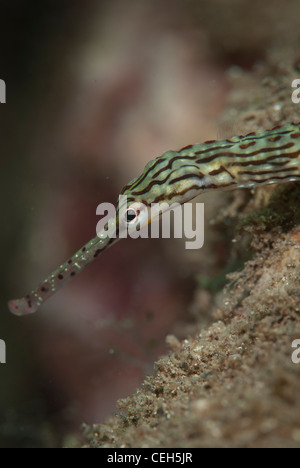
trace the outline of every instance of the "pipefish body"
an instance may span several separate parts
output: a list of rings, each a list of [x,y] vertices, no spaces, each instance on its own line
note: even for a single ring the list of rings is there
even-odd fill
[[[259,132],[224,140],[205,141],[205,143],[186,146],[179,151],[169,151],[148,163],[140,176],[134,179],[122,190],[121,195],[127,195],[126,206],[119,201],[117,208],[118,217],[110,219],[102,231],[48,277],[32,292],[24,298],[10,301],[9,308],[15,315],[24,315],[35,312],[41,304],[75,276],[102,253],[119,240],[121,230],[132,222],[142,227],[153,220],[144,216],[143,208],[155,203],[166,203],[170,206],[174,203],[184,203],[207,191],[255,187],[260,185],[300,181],[300,123],[294,123]],[[115,239],[107,234],[114,229],[117,234]]]

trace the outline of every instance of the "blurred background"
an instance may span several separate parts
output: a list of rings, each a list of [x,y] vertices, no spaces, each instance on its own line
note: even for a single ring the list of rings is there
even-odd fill
[[[166,350],[165,337],[173,332],[179,339],[184,337],[197,314],[202,314],[204,326],[210,319],[205,313],[210,297],[204,294],[195,298],[196,275],[213,276],[228,263],[227,241],[230,237],[230,227],[219,229],[207,226],[205,248],[200,251],[186,251],[182,240],[125,240],[116,245],[46,304],[36,315],[20,318],[12,316],[7,309],[7,300],[25,295],[63,261],[96,234],[96,206],[103,201],[115,203],[122,187],[141,172],[147,162],[167,150],[222,136],[219,123],[231,85],[231,77],[252,69],[264,58],[265,51],[281,29],[280,22],[273,22],[273,11],[280,11],[281,1],[272,1],[272,10],[256,1],[230,1],[230,6],[219,0],[180,1],[122,0],[40,2],[15,0],[1,2],[0,61],[0,78],[6,81],[8,103],[0,105],[1,186],[1,303],[0,336],[7,344],[7,365],[0,365],[0,447],[53,447],[68,443],[79,433],[81,422],[97,423],[116,410],[116,400],[133,392],[153,368],[153,361]],[[212,194],[204,199],[208,220],[224,205],[224,196]]]

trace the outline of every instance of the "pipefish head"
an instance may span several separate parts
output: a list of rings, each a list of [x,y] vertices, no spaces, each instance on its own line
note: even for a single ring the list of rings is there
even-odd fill
[[[205,190],[209,186],[210,182],[207,177],[200,173],[198,165],[194,162],[192,157],[183,156],[174,151],[168,151],[161,156],[149,162],[140,176],[134,179],[122,189],[120,196],[117,210],[119,215],[120,227],[134,225],[138,224],[142,227],[148,224],[161,213],[168,210],[175,203],[182,204],[194,198],[198,195],[201,189]]]
[[[119,225],[119,229],[134,227],[143,228],[153,220],[153,209],[151,215],[151,206],[157,203],[166,201],[168,192],[166,184],[162,175],[165,171],[163,167],[167,161],[164,156],[149,162],[145,167],[143,172],[126,185],[121,191],[117,207],[117,217]]]

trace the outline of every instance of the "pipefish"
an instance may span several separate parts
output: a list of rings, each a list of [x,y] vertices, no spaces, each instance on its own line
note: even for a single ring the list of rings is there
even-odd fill
[[[120,239],[122,230],[132,223],[142,227],[154,220],[145,215],[145,208],[157,203],[166,203],[169,207],[174,203],[184,203],[207,191],[256,187],[260,185],[300,181],[300,123],[294,123],[281,126],[266,131],[239,136],[224,140],[214,140],[187,146],[178,151],[168,151],[147,164],[142,174],[123,188],[121,195],[127,195],[126,205],[122,204],[120,196],[117,208],[118,217],[109,219],[103,230],[49,276],[37,288],[24,298],[10,301],[9,308],[15,315],[24,315],[35,312],[44,302],[108,248]],[[117,234],[115,238],[109,236],[109,231]]]

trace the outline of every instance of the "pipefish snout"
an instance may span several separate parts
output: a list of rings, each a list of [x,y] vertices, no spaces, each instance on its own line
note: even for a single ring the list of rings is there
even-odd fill
[[[127,206],[117,207],[122,221],[142,223],[142,211],[138,209],[139,204],[148,205],[155,203],[184,203],[207,191],[255,187],[259,185],[300,181],[300,123],[293,123],[265,131],[223,140],[206,141],[205,143],[186,146],[179,151],[168,151],[161,156],[149,162],[141,175],[133,180],[123,188],[121,195],[127,195]],[[112,218],[106,228],[90,241],[42,282],[37,288],[24,298],[10,301],[9,308],[15,315],[25,315],[36,311],[42,303],[73,278],[89,264],[112,245],[119,240],[119,224]],[[111,229],[117,232],[117,238],[110,238],[106,232]]]

